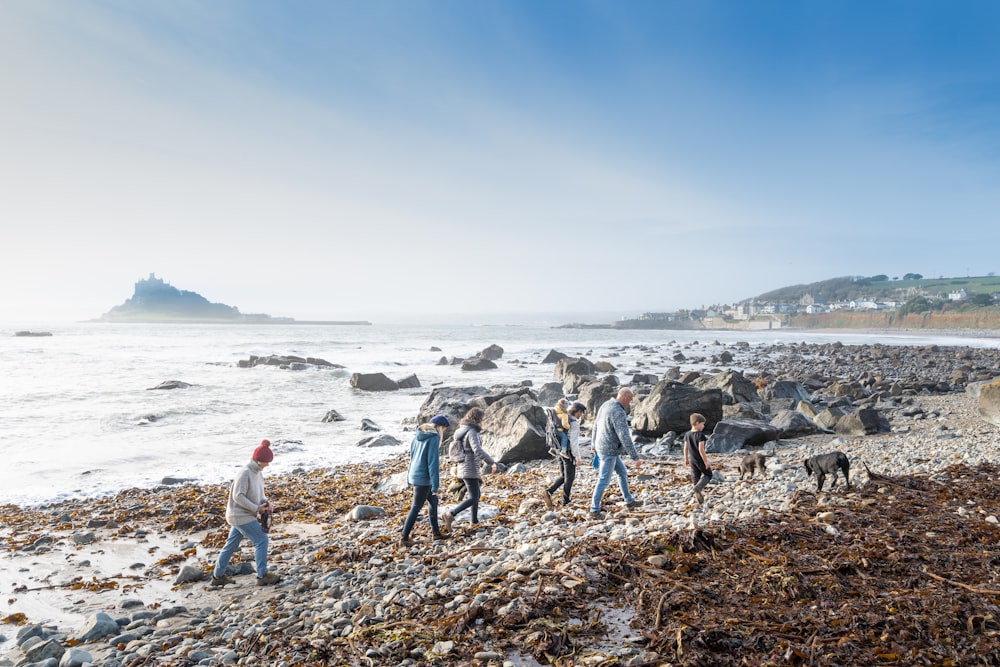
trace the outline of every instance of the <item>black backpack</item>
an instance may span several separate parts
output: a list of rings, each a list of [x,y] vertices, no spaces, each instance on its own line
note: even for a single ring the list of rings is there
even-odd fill
[[[546,444],[551,454],[556,455],[560,455],[565,451],[559,437],[559,433],[565,433],[559,417],[553,408],[544,408],[546,416],[545,427],[545,436]]]

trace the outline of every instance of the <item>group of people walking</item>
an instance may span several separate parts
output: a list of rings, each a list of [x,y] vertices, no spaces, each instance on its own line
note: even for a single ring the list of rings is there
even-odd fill
[[[434,541],[448,539],[455,517],[468,508],[472,524],[478,524],[482,465],[487,463],[495,474],[498,465],[483,447],[480,434],[485,413],[481,408],[472,408],[463,416],[455,433],[450,455],[467,490],[466,498],[439,517],[440,461],[441,444],[451,424],[446,416],[438,415],[418,427],[411,444],[407,480],[413,491],[411,506],[403,523],[400,544],[405,547],[413,547],[412,532],[424,505],[428,505],[428,517]],[[234,581],[226,572],[230,559],[245,537],[253,543],[257,585],[266,586],[280,582],[280,576],[267,570],[269,516],[273,509],[265,494],[262,472],[275,457],[266,438],[254,451],[250,461],[240,472],[231,485],[225,513],[231,531],[212,572],[210,586],[223,586]],[[631,495],[623,456],[630,456],[638,467],[641,457],[632,439],[626,414],[635,396],[629,387],[621,387],[616,396],[601,405],[594,419],[592,438],[597,477],[588,509],[593,518],[603,518],[602,498],[614,474],[627,508],[634,509],[643,503]],[[586,455],[581,445],[581,422],[587,409],[584,403],[561,400],[553,407],[559,422],[559,476],[543,490],[542,497],[549,509],[554,509],[553,495],[562,488],[562,505],[569,506],[578,465],[582,464]],[[690,466],[694,493],[699,505],[704,502],[701,491],[713,475],[705,454],[705,417],[697,414],[691,416],[692,429],[684,436],[684,463]]]

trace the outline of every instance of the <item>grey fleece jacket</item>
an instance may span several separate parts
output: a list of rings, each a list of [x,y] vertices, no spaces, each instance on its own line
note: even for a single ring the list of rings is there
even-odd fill
[[[259,508],[266,500],[261,466],[255,461],[251,460],[239,473],[232,484],[227,505],[225,517],[230,526],[238,526],[257,520],[257,515]]]

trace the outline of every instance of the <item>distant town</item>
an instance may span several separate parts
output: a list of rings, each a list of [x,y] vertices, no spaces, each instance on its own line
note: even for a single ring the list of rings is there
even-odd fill
[[[610,324],[610,328],[661,329],[773,329],[804,324],[804,317],[813,315],[890,312],[900,317],[912,314],[955,313],[979,311],[986,315],[997,309],[1000,302],[1000,279],[992,273],[979,277],[925,279],[921,274],[907,274],[901,278],[890,278],[886,275],[841,277],[810,284],[786,287],[735,303],[671,312],[646,312],[633,317],[624,317]]]

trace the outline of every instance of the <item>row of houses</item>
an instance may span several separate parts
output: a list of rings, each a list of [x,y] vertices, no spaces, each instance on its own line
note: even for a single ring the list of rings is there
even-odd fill
[[[634,320],[670,323],[684,320],[722,318],[738,321],[747,321],[757,319],[777,320],[782,316],[804,313],[809,314],[836,312],[867,311],[879,311],[897,309],[903,302],[892,300],[856,299],[824,303],[810,295],[806,295],[796,304],[750,301],[727,306],[716,306],[700,310],[673,312],[647,312],[633,318],[622,317],[622,320]],[[947,296],[948,301],[962,301],[968,299],[965,289],[952,290]]]

